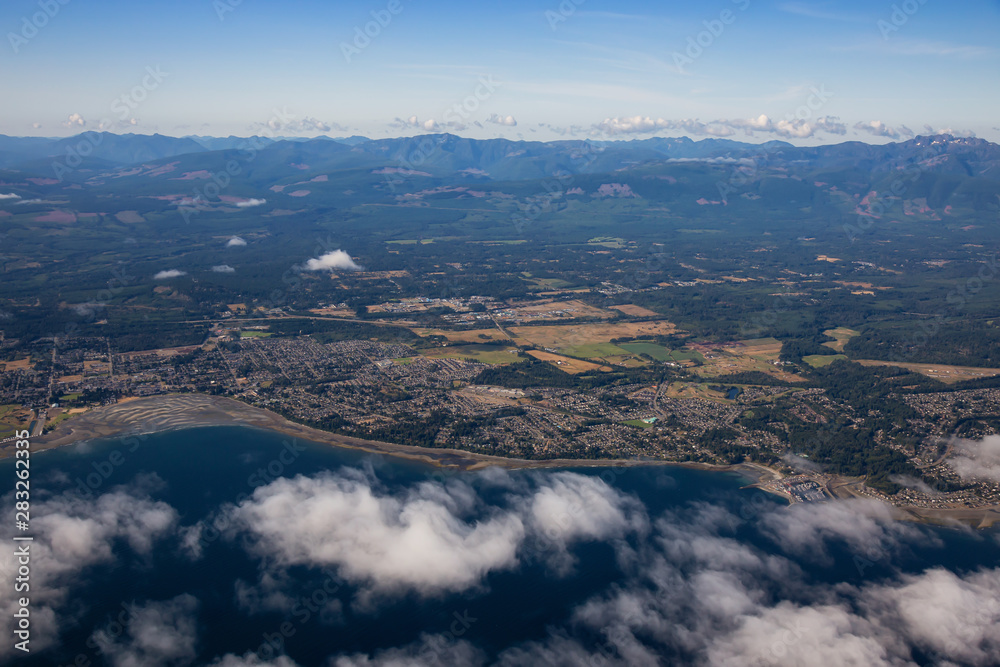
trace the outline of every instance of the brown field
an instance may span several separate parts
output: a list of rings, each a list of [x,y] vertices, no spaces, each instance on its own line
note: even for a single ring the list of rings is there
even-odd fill
[[[567,357],[543,351],[531,350],[526,353],[537,359],[551,363],[557,366],[559,369],[571,374],[577,374],[591,370],[612,371],[610,367]]]
[[[950,384],[966,380],[997,376],[1000,375],[1000,369],[973,367],[969,367],[901,362],[893,362],[873,360],[857,360],[861,365],[872,366],[886,365],[904,368]]]
[[[356,316],[356,313],[352,310],[348,309],[328,308],[319,308],[315,309],[311,309],[308,311],[321,316],[334,317],[351,318]]]
[[[512,303],[501,309],[514,311],[515,315],[520,314],[531,316],[535,319],[549,311],[560,310],[564,311],[569,310],[573,311],[562,315],[553,315],[550,319],[556,319],[570,317],[592,317],[596,318],[607,317],[608,313],[601,309],[589,305],[579,300],[571,300],[565,301],[554,300],[542,302],[518,302]]]
[[[654,322],[628,323],[599,323],[582,325],[513,327],[509,330],[519,339],[538,346],[557,349],[610,341],[615,338],[655,336],[675,333],[678,329],[671,323],[664,320]]]
[[[740,341],[740,345],[722,347],[724,352],[706,356],[705,365],[695,370],[699,376],[712,377],[750,371],[759,371],[790,382],[804,381],[802,377],[786,371],[780,366],[776,366],[772,362],[778,359],[781,347],[781,342],[771,338]]]
[[[10,362],[5,362],[5,371],[24,370],[31,370],[31,363],[30,358],[25,358],[16,361]]]
[[[660,316],[660,314],[648,309],[638,306],[630,304],[619,305],[611,306],[611,308],[618,310],[628,315],[639,317],[653,317]]]
[[[74,383],[82,381],[85,377],[82,375],[66,375],[58,378],[58,382],[63,383]]]
[[[438,329],[416,328],[411,328],[413,332],[422,337],[435,336],[442,336],[453,342],[475,343],[487,340],[511,340],[505,334],[496,328],[459,331],[450,331]],[[487,338],[481,338],[480,335],[485,335]]]
[[[843,327],[824,331],[825,335],[835,338],[836,340],[822,343],[823,345],[842,353],[847,342],[853,337],[858,335],[859,332]]]
[[[723,403],[736,403],[726,398],[724,394],[709,389],[706,384],[702,384],[679,382],[674,382],[669,385],[665,394],[667,398],[690,399],[700,399]]]
[[[122,356],[139,356],[153,354],[162,357],[171,357],[186,354],[201,348],[198,344],[191,346],[187,346],[171,348],[165,348],[141,351],[128,352],[122,353]]]

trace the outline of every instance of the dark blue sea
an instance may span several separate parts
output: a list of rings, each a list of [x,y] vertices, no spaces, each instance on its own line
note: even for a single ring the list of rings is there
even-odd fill
[[[996,532],[898,522],[876,503],[829,503],[794,506],[750,488],[740,475],[663,466],[460,472],[292,439],[280,433],[233,427],[204,428],[85,443],[33,455],[31,469],[33,555],[31,654],[10,649],[14,636],[6,634],[0,662],[29,665],[494,665],[647,665],[1000,664],[1000,541]],[[0,461],[5,517],[13,506],[13,462]],[[13,599],[13,559],[3,560],[3,599]]]

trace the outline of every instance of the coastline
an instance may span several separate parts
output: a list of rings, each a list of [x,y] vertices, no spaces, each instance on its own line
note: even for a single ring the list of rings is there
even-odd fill
[[[437,449],[368,440],[324,431],[291,421],[279,414],[226,397],[197,394],[171,394],[160,396],[130,399],[113,405],[105,406],[71,417],[47,434],[32,439],[34,452],[62,447],[87,440],[137,436],[143,434],[209,426],[243,426],[273,431],[319,444],[390,456],[451,470],[470,471],[496,466],[511,470],[525,469],[600,467],[672,466],[715,472],[735,472],[748,479],[747,486],[790,500],[790,496],[765,487],[766,483],[785,478],[780,472],[759,464],[747,463],[724,465],[693,462],[623,459],[562,459],[532,460],[511,458],[451,449]],[[959,523],[979,528],[989,528],[1000,523],[1000,507],[930,509],[892,506],[898,519],[945,525]],[[13,457],[13,442],[0,447],[0,459]],[[837,493],[837,497],[861,496]]]
[[[452,449],[438,449],[368,440],[321,430],[291,421],[279,414],[226,397],[197,394],[171,394],[160,396],[131,399],[112,405],[100,407],[67,419],[48,434],[32,438],[33,451],[38,452],[61,447],[88,440],[136,436],[141,434],[220,425],[252,427],[273,431],[321,444],[386,455],[448,469],[472,471],[492,466],[514,469],[601,467],[624,467],[666,465],[709,471],[739,473],[755,484],[782,478],[780,473],[760,465],[750,463],[725,465],[691,462],[625,459],[556,459],[534,460],[505,457]],[[0,446],[0,460],[13,456],[14,447]]]

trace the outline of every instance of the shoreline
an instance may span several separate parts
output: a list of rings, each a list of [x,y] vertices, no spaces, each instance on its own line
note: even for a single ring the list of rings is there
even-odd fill
[[[749,480],[746,486],[789,500],[789,495],[765,488],[766,483],[785,478],[780,472],[756,463],[723,464],[633,459],[554,459],[540,460],[518,459],[451,449],[437,449],[368,440],[324,431],[294,422],[274,412],[227,397],[198,394],[170,394],[161,396],[129,399],[113,405],[103,406],[69,418],[47,434],[32,438],[33,451],[37,452],[66,446],[88,440],[115,438],[209,426],[241,426],[273,431],[319,444],[394,457],[450,470],[472,471],[494,466],[512,470],[599,467],[673,466],[704,471],[737,473]],[[898,519],[945,525],[958,523],[978,528],[989,528],[1000,523],[1000,507],[931,509],[891,505]],[[13,442],[8,446],[0,446],[0,459],[13,457]]]

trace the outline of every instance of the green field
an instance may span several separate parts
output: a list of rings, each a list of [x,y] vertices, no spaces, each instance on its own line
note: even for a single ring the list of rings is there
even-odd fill
[[[691,350],[675,350],[671,352],[671,357],[674,361],[681,362],[679,361],[694,360],[703,363],[705,362],[705,358],[700,352]]]
[[[620,347],[629,352],[636,354],[643,354],[662,362],[676,360],[672,355],[671,350],[663,346],[649,342],[624,343]]]
[[[560,350],[565,355],[588,359],[595,358],[601,358],[613,356],[629,355],[629,351],[611,343],[594,343],[564,348]]]
[[[803,361],[810,365],[811,367],[816,368],[827,366],[838,360],[846,360],[848,356],[841,354],[835,355],[811,355],[802,357]]]
[[[654,424],[647,423],[638,418],[634,420],[629,420],[621,423],[625,425],[641,428],[652,428]]]
[[[240,335],[241,338],[264,338],[272,336],[272,333],[268,332],[258,331],[242,331]]]
[[[451,346],[440,348],[433,348],[424,352],[424,356],[433,359],[438,358],[469,359],[488,364],[508,364],[522,361],[516,353],[516,349],[500,347],[491,345],[474,345]]]

